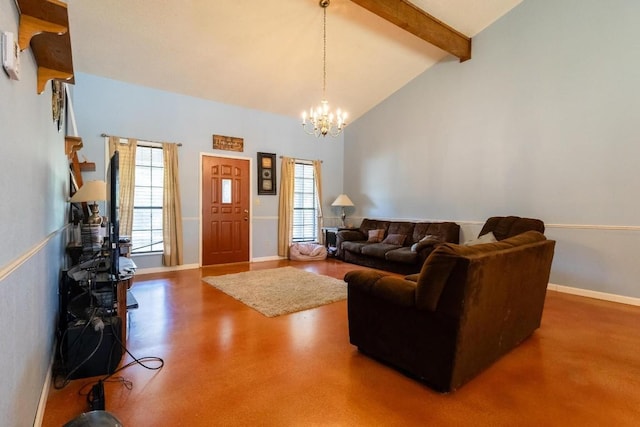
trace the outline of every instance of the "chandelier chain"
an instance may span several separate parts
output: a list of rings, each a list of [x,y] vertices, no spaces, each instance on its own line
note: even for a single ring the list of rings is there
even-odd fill
[[[323,7],[323,93],[322,98],[326,100],[326,78],[327,74],[326,69],[326,47],[327,43],[326,28],[326,23],[327,7]]]

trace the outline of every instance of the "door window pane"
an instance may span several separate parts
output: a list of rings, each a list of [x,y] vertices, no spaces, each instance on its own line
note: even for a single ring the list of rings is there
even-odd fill
[[[222,179],[222,197],[221,199],[222,203],[231,203],[232,201],[232,180],[230,179]]]

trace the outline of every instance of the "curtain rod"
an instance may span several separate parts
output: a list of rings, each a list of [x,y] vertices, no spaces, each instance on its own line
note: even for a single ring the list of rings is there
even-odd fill
[[[313,160],[306,159],[294,158],[292,159],[297,160],[298,160],[306,162],[313,162]],[[281,156],[283,155],[279,156],[280,159],[284,158],[286,156]],[[322,163],[323,163],[323,160],[318,160]]]
[[[153,143],[158,144],[162,144],[163,142],[149,140],[144,138],[140,139],[134,138],[138,141]],[[130,139],[128,138],[112,135],[109,135],[105,133],[103,133],[102,132],[101,137],[115,137],[123,139]],[[182,143],[176,143],[177,146],[180,147],[182,146]]]

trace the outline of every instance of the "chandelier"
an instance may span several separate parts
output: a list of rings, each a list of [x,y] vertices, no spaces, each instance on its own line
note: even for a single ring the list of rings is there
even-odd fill
[[[319,4],[323,9],[323,96],[320,106],[315,109],[310,108],[308,114],[306,111],[302,113],[302,125],[303,129],[306,133],[317,137],[329,135],[335,137],[339,135],[346,125],[346,113],[338,109],[336,113],[331,112],[326,96],[326,16],[327,8],[330,4],[330,0],[320,0]]]

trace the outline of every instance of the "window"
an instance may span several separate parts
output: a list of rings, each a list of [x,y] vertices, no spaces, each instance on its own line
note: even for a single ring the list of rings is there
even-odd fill
[[[163,154],[162,148],[137,144],[136,153],[135,180],[132,238],[132,253],[163,252],[163,189],[164,177]]]
[[[318,238],[317,234],[318,226],[317,200],[316,189],[313,164],[308,163],[295,162],[294,189],[293,224],[293,233],[292,238],[293,242],[317,242]]]

